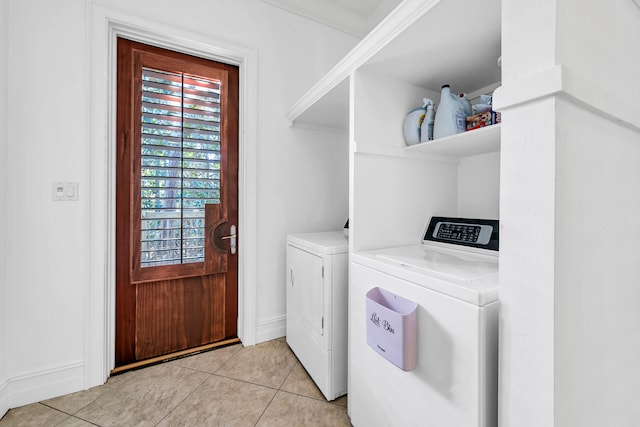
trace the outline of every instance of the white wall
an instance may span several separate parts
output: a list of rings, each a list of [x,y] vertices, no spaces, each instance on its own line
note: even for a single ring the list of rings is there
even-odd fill
[[[457,215],[461,217],[496,219],[500,218],[499,206],[500,200],[500,152],[494,152],[485,154],[461,158],[458,170],[458,208]]]
[[[6,200],[7,184],[7,177],[6,173],[8,161],[7,156],[7,96],[7,63],[8,29],[9,6],[7,2],[0,2],[0,200]],[[0,418],[8,408],[8,400],[3,398],[4,390],[7,386],[7,350],[8,346],[7,331],[7,308],[6,304],[7,300],[6,294],[7,284],[6,270],[7,266],[6,259],[7,242],[6,233],[7,228],[6,215],[6,203],[2,202],[0,206]]]
[[[555,55],[555,18],[555,1],[543,1],[529,2],[522,0],[517,1],[506,1],[502,3],[502,84],[506,85],[521,79],[545,70],[554,65]]]
[[[640,181],[640,120],[636,101],[640,98],[640,56],[629,52],[637,52],[640,39],[640,9],[633,1],[617,0],[605,3],[565,0],[558,3],[558,19],[557,62],[573,73],[579,72],[582,80],[572,90],[572,95],[587,101],[587,105],[562,97],[557,103],[556,167],[557,173],[556,217],[555,360],[556,425],[578,425],[586,427],[640,425],[640,413],[635,396],[640,379],[640,342],[637,337],[640,326],[640,311],[637,306],[640,296],[640,247],[637,239],[640,234],[640,193],[636,190]],[[596,16],[599,29],[595,30],[583,15]]]
[[[575,0],[549,0],[534,2],[522,1],[503,3],[503,85],[494,98],[497,109],[503,112],[501,163],[501,230],[500,279],[501,321],[500,424],[506,427],[640,425],[640,414],[634,393],[640,381],[640,343],[635,338],[640,327],[640,314],[636,302],[640,300],[639,271],[640,198],[635,190],[640,179],[640,120],[634,112],[640,91],[637,79],[640,69],[640,59],[635,53],[640,35],[640,10],[632,1],[586,2]]]
[[[609,96],[618,97],[632,107],[636,106],[640,95],[640,85],[637,80],[640,73],[640,57],[629,52],[637,51],[637,43],[640,38],[640,8],[635,0],[612,0],[608,2],[573,0],[557,1],[557,19],[558,33],[556,53],[558,62],[579,73],[588,81],[609,92]],[[637,108],[633,112],[637,118]],[[639,117],[635,125],[640,123]]]
[[[13,160],[8,164],[7,215],[7,243],[10,250],[7,254],[7,313],[9,325],[8,346],[8,371],[11,378],[27,378],[31,375],[47,375],[64,366],[67,386],[80,386],[83,350],[83,321],[84,281],[87,276],[86,249],[88,245],[87,220],[87,170],[86,166],[87,122],[85,41],[85,2],[67,1],[58,3],[11,1],[9,22],[8,158]],[[52,181],[80,181],[78,202],[52,202]]]
[[[640,182],[640,130],[630,130],[570,102],[559,100],[556,114],[564,119],[558,123],[556,160],[557,170],[555,320],[555,362],[556,426],[625,426],[640,425],[640,408],[637,403],[637,392],[640,381],[640,342],[637,338],[640,330],[640,285],[640,248],[638,244],[640,233],[640,192],[636,191]],[[589,125],[573,126],[569,123],[580,123]]]
[[[3,21],[0,47],[8,46],[8,71],[0,73],[3,107],[12,106],[2,117],[0,139],[6,162],[7,186],[0,186],[8,210],[0,225],[6,226],[6,266],[6,286],[2,286],[0,302],[6,305],[7,334],[0,333],[0,349],[9,349],[5,363],[0,355],[0,388],[4,365],[10,386],[0,392],[0,403],[9,396],[12,407],[86,387],[85,330],[91,239],[89,227],[90,95],[89,2],[85,0],[29,1],[10,0],[2,2]],[[183,0],[182,8],[198,11],[191,15],[173,13],[168,1],[148,0],[143,1],[113,0],[101,4],[166,25],[255,48],[258,52],[257,161],[258,195],[257,241],[258,313],[258,340],[284,335],[285,295],[285,234],[293,232],[340,228],[347,214],[347,148],[334,135],[289,129],[285,114],[287,108],[357,42],[355,38],[254,0]],[[52,181],[79,181],[79,202],[52,202],[51,191]],[[304,158],[307,167],[300,167],[299,158]]]

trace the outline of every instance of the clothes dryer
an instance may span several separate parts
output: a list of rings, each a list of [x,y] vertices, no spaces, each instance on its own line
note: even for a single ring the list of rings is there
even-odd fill
[[[289,345],[327,400],[332,400],[347,393],[347,320],[348,240],[343,231],[310,233],[289,235],[287,241],[287,281],[286,302],[287,306],[286,339]]]

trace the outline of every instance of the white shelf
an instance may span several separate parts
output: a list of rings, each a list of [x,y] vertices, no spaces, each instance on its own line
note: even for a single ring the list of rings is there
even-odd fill
[[[335,84],[335,86],[326,86],[321,88],[321,95],[315,92],[311,92],[307,94],[309,98],[304,98],[299,102],[301,110],[299,113],[295,113],[295,118],[292,118],[290,111],[288,117],[291,125],[307,128],[320,128],[333,131],[348,132],[349,120],[349,79],[344,79]],[[316,95],[320,97],[314,101]]]
[[[501,125],[497,124],[431,141],[404,147],[377,145],[357,145],[354,153],[409,159],[416,159],[442,162],[457,163],[460,158],[500,151],[501,141]]]
[[[499,123],[494,125],[485,127],[423,143],[418,144],[404,148],[404,151],[414,153],[427,153],[435,155],[439,155],[450,156],[459,158],[499,151],[501,142],[501,126]]]
[[[486,0],[482,2],[471,0],[404,0],[348,54],[315,85],[288,111],[287,116],[292,125],[345,129],[348,125],[349,98],[348,83],[350,74],[359,69],[363,69],[439,93],[442,84],[449,83],[456,92],[471,92],[500,80],[500,70],[496,63],[500,50],[501,9],[500,0]]]
[[[361,155],[371,155],[404,159],[419,160],[442,162],[447,163],[459,163],[459,157],[445,154],[430,153],[425,151],[410,151],[405,147],[391,147],[376,145],[373,146],[366,146],[362,149],[356,148],[355,153]]]

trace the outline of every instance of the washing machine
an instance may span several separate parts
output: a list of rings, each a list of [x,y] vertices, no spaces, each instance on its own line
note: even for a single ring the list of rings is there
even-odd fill
[[[287,237],[287,281],[286,302],[287,308],[286,331],[286,341],[327,400],[332,400],[347,393],[347,345],[348,320],[347,315],[348,289],[348,238],[343,231],[294,234]]]
[[[356,253],[352,255],[349,296],[349,414],[354,427],[418,426],[423,427],[497,427],[498,337],[498,221],[463,218],[432,217],[418,244]],[[376,341],[377,336],[399,338],[395,341]],[[387,311],[384,316],[377,309]]]

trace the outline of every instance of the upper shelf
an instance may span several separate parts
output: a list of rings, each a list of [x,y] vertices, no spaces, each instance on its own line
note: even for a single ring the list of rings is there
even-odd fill
[[[420,159],[432,161],[458,163],[461,158],[501,151],[501,125],[497,124],[469,131],[460,133],[424,143],[403,147],[379,145],[357,145],[355,152],[359,154],[372,155],[377,155],[415,160]]]
[[[356,70],[361,69],[384,75],[439,93],[442,83],[448,83],[458,92],[470,92],[500,81],[500,69],[495,62],[500,55],[500,39],[501,21],[500,0],[487,0],[480,2],[476,0],[404,0],[348,54],[304,95],[286,114],[292,125],[302,125],[347,130],[348,126],[349,98],[348,76]]]
[[[500,123],[493,125],[453,135],[439,139],[406,147],[404,151],[420,152],[438,155],[444,155],[456,157],[464,157],[493,152],[500,150],[501,138]]]

